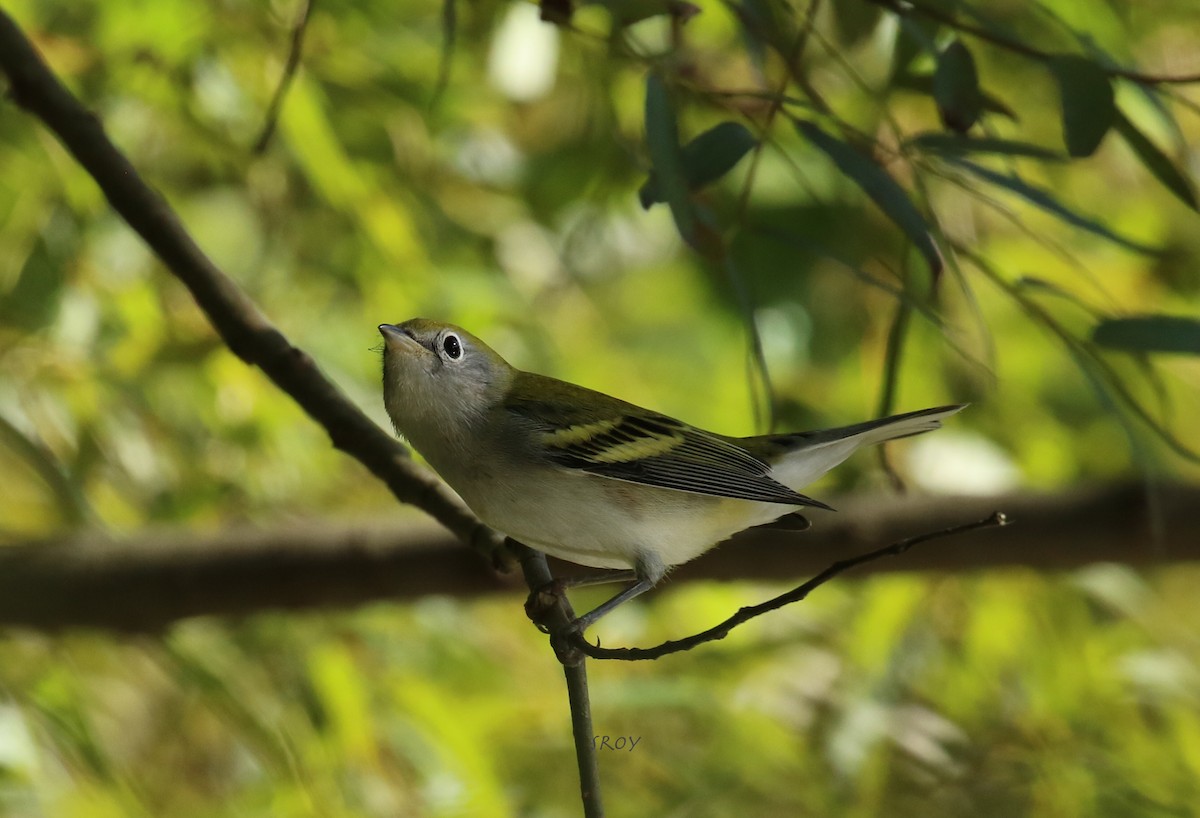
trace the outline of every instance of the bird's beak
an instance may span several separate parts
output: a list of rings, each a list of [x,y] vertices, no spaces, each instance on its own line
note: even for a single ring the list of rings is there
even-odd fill
[[[378,329],[383,337],[388,348],[394,350],[401,350],[414,351],[414,348],[422,348],[413,336],[405,330],[395,325],[386,323],[378,325]]]

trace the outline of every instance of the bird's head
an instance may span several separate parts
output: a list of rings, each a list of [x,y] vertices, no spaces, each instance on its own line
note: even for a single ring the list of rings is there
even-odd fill
[[[447,432],[462,425],[479,422],[503,397],[512,381],[514,370],[506,361],[476,337],[454,325],[421,318],[414,318],[399,324],[380,324],[378,328],[384,340],[383,359],[383,379],[385,406],[398,432],[412,440],[425,429]]]

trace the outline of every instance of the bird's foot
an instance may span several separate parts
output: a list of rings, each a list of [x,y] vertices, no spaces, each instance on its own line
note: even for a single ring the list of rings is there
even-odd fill
[[[553,580],[530,592],[525,603],[525,610],[527,615],[537,628],[544,633],[549,633],[549,629],[545,622],[545,618],[558,602],[565,592],[565,584],[560,580]]]

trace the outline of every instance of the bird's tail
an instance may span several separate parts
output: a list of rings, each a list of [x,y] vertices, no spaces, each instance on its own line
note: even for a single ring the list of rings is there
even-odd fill
[[[843,461],[859,448],[934,430],[941,427],[943,420],[965,408],[966,403],[932,408],[900,414],[848,426],[825,430],[768,436],[759,439],[778,452],[772,459],[772,478],[797,491]]]
[[[943,420],[965,408],[968,404],[958,404],[938,407],[904,413],[848,426],[826,430],[779,436],[793,439],[795,448],[811,448],[852,438],[859,438],[856,448],[923,433],[940,428]]]

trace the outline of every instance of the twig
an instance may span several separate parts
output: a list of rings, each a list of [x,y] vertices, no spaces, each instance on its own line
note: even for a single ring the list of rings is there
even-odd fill
[[[40,441],[27,435],[2,415],[0,415],[0,442],[6,443],[13,452],[22,457],[52,491],[63,516],[72,527],[77,527],[96,520],[94,514],[83,494],[52,452]]]
[[[456,42],[457,26],[457,13],[456,0],[442,0],[442,19],[443,39],[435,87],[428,106],[431,111],[437,107],[449,84],[452,65],[452,60]]]
[[[880,417],[886,417],[895,411],[895,399],[898,388],[900,368],[912,310],[908,300],[897,300],[896,311],[888,334],[884,367],[884,378],[876,414]],[[894,491],[904,493],[906,489],[905,482],[892,463],[889,456],[890,448],[886,443],[876,448],[878,460]],[[911,277],[908,273],[908,247],[903,254],[903,265],[902,278],[906,289],[911,286]]]
[[[571,713],[573,733],[585,818],[600,818],[603,814],[599,776],[586,673],[586,658],[566,637],[568,627],[576,617],[564,593],[553,596],[553,604],[531,615],[537,625],[550,633],[551,644],[563,666]],[[553,580],[545,555],[509,538],[507,542],[509,551],[517,555],[528,587],[535,592],[552,584]]]
[[[1059,338],[1063,346],[1075,359],[1085,375],[1097,377],[1099,383],[1107,387],[1113,397],[1154,433],[1156,437],[1178,455],[1195,464],[1200,462],[1200,449],[1192,448],[1164,425],[1160,423],[1132,392],[1113,367],[1091,343],[1079,338],[1058,321],[1044,308],[1018,289],[1002,275],[997,267],[972,248],[956,243],[955,249],[1023,309],[1031,317]]]
[[[865,0],[899,15],[914,13],[943,24],[962,33],[968,34],[998,47],[1030,58],[1040,62],[1047,62],[1059,55],[1038,49],[1024,42],[1004,36],[980,26],[960,21],[953,12],[909,0]],[[1124,79],[1147,85],[1180,84],[1200,83],[1200,73],[1177,75],[1150,74],[1130,69],[1100,65],[1102,69],[1111,77]]]
[[[283,101],[298,69],[302,53],[305,34],[316,0],[304,0],[299,16],[292,30],[289,53],[282,76],[268,107],[263,127],[252,149],[253,154],[261,154],[266,150],[276,128]]]
[[[25,35],[5,12],[0,9],[0,69],[8,76],[12,98],[47,126],[97,183],[113,207],[187,288],[231,351],[247,363],[258,367],[328,433],[333,445],[361,462],[385,484],[400,501],[420,507],[477,550],[494,558],[503,538],[476,519],[433,474],[413,463],[406,448],[366,417],[319,369],[307,353],[292,345],[247,296],[196,244],[165,200],[147,185],[130,162],[110,141],[98,119],[86,110],[49,70]]]
[[[737,211],[737,221],[745,226],[749,201],[772,124],[783,106],[792,70],[797,73],[822,0],[810,0],[803,23],[786,57],[788,68],[779,83],[761,129],[762,136],[753,149],[749,168],[739,196]],[[757,371],[765,400],[765,424],[767,431],[774,431],[778,416],[777,401],[753,309],[753,301],[731,255],[726,252],[720,265],[736,295],[749,338],[749,362],[752,376]],[[752,380],[750,390],[756,420],[764,416],[763,407],[759,404],[760,396]]]
[[[918,544],[983,528],[1004,526],[1009,522],[1005,514],[997,511],[987,518],[904,539],[882,548],[858,556],[835,562],[819,574],[796,588],[758,605],[741,608],[735,614],[716,626],[683,639],[668,641],[652,648],[604,648],[589,643],[581,636],[576,636],[573,643],[579,650],[596,659],[639,660],[656,659],[666,655],[691,649],[701,644],[722,639],[734,628],[752,619],[790,604],[804,599],[814,590],[849,569],[883,557],[898,556]]]

